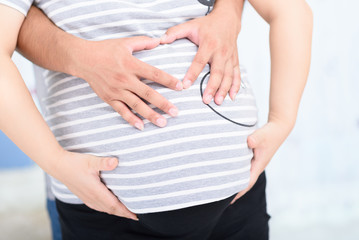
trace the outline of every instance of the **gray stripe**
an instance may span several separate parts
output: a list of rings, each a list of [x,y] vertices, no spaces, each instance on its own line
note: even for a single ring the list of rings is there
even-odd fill
[[[168,118],[168,127],[160,129],[151,123],[146,123],[145,130],[141,132],[126,123],[123,118],[97,96],[84,80],[49,71],[44,73],[45,79],[37,79],[39,95],[48,124],[63,147],[78,152],[91,153],[104,156],[114,154],[119,158],[120,166],[113,171],[104,173],[104,181],[111,186],[113,191],[121,201],[129,197],[144,198],[143,200],[129,200],[124,202],[127,207],[138,212],[162,211],[190,206],[199,201],[209,201],[213,199],[225,198],[245,188],[249,179],[249,169],[237,174],[230,173],[234,171],[240,172],[245,167],[249,167],[252,153],[246,144],[248,134],[254,131],[256,127],[250,128],[239,126],[222,118],[206,106],[202,101],[199,89],[200,77],[191,88],[180,92],[167,89],[159,84],[146,81],[144,82],[174,103],[180,109],[180,115],[175,118]],[[85,39],[106,39],[118,37],[144,35],[154,37],[158,37],[171,27],[185,21],[183,19],[203,16],[209,9],[197,1],[192,0],[174,1],[146,1],[142,0],[126,1],[99,1],[95,6],[92,1],[78,0],[53,1],[50,5],[48,0],[40,0],[38,4],[47,14],[52,14],[51,20],[65,30]],[[197,51],[197,46],[186,39],[153,49],[134,53],[135,57],[182,79],[187,71]],[[241,89],[235,103],[228,99],[220,106],[210,104],[217,111],[231,119],[240,119],[255,122],[257,117],[256,104],[250,86],[244,74],[242,80],[247,87]],[[58,199],[69,203],[81,203],[65,186],[54,180],[53,188]],[[139,189],[116,190],[117,188],[162,182],[166,183],[162,186]],[[167,184],[166,181],[182,181],[184,177],[191,177],[187,181]],[[102,104],[89,110],[80,108],[93,106],[97,104]],[[202,76],[210,70],[208,64],[203,71]],[[178,100],[187,97],[194,98],[189,101]],[[91,5],[79,7],[83,2]],[[171,194],[164,197],[159,194]],[[163,114],[158,108],[153,109]],[[244,182],[235,182],[242,179]],[[129,174],[142,174],[140,176]]]

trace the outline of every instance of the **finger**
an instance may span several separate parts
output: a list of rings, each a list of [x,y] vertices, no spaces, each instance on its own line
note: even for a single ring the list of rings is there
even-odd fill
[[[138,97],[139,96],[143,98],[147,101],[151,100],[153,101],[154,96],[157,92],[151,88],[143,84],[145,89],[146,90],[141,90],[137,89],[136,93],[138,96],[130,92],[124,92],[121,97],[123,98],[122,101],[126,103],[129,107],[135,111],[146,119],[147,119],[154,124],[160,127],[165,127],[167,123],[167,119],[162,116],[151,108]],[[169,105],[166,105],[166,110],[169,111],[170,106],[168,102],[167,104]],[[167,103],[168,101],[164,98],[164,99]],[[158,96],[154,97],[158,99]],[[148,100],[146,98],[146,97],[150,99]]]
[[[208,50],[207,45],[201,45],[198,50],[184,78],[183,82],[183,86],[185,89],[190,87],[193,83],[195,81],[196,81],[198,77],[208,63],[211,56],[211,51]]]
[[[247,143],[249,148],[254,149],[258,147],[263,142],[265,138],[263,130],[260,128],[256,130],[250,135],[249,135],[247,139]]]
[[[236,44],[233,50],[232,61],[233,61],[233,65],[234,67],[239,66],[238,50],[237,45],[238,44]]]
[[[138,220],[137,216],[126,208],[109,189],[100,181],[99,181],[93,186],[95,190],[96,188],[96,195],[92,198],[94,201],[88,205],[92,208],[98,211],[105,212],[111,215],[114,215],[131,219],[136,220]]]
[[[233,68],[233,78],[232,85],[229,91],[230,98],[234,101],[236,96],[239,91],[241,82],[240,71],[240,70],[239,66],[237,66]]]
[[[219,88],[216,94],[215,99],[216,104],[221,105],[224,99],[227,95],[232,84],[233,78],[233,68],[232,61],[230,60],[228,61],[227,62],[225,68],[224,76]]]
[[[135,59],[136,70],[137,70],[136,74],[138,77],[147,79],[158,83],[162,85],[170,88],[174,90],[181,90],[183,89],[182,82],[180,81],[176,78],[169,74],[161,70],[141,61],[137,59]]]
[[[213,97],[217,91],[222,81],[224,73],[225,63],[222,58],[217,55],[216,54],[213,60],[213,63],[211,63],[211,71],[210,78],[208,81],[207,86],[203,94],[203,99],[204,103],[209,104],[213,98]]]
[[[115,169],[118,165],[118,159],[113,157],[102,157],[104,158],[98,157],[93,157],[93,158],[88,161],[90,161],[89,163],[92,169],[96,170],[97,171],[110,171]]]
[[[251,170],[249,183],[247,188],[239,192],[231,202],[232,205],[236,200],[237,200],[247,193],[254,185],[257,180],[258,177],[255,177],[252,172]]]
[[[110,104],[111,107],[121,115],[123,119],[133,126],[142,131],[144,129],[144,125],[143,121],[132,112],[123,102],[119,101],[111,101]]]
[[[160,39],[158,38],[153,38],[145,36],[137,36],[129,38],[124,38],[123,40],[125,44],[131,52],[134,52],[144,50],[148,50],[152,49],[156,47],[160,44]]]
[[[232,57],[233,66],[233,79],[231,89],[229,90],[229,94],[232,100],[234,101],[237,94],[240,88],[241,81],[240,70],[239,64],[237,46],[234,51],[234,53]]]
[[[246,189],[241,191],[240,191],[231,202],[230,204],[233,204],[235,202],[245,194],[248,190]]]
[[[129,89],[130,90],[134,91],[138,96],[144,99],[155,106],[168,114],[173,117],[174,117],[178,115],[178,110],[176,106],[175,106],[169,101],[155,90],[150,87],[149,86],[138,81],[138,82],[132,85]],[[157,114],[160,116],[162,115]],[[140,114],[143,116],[141,113]]]
[[[193,27],[191,29],[190,22],[186,22],[175,26],[168,29],[165,34],[161,36],[160,41],[161,44],[169,44],[175,41],[175,40],[185,38],[191,35],[192,31],[194,30]]]

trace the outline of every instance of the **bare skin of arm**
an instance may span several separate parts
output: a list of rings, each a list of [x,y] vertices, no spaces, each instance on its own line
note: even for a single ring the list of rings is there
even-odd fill
[[[198,21],[190,21],[185,25],[179,25],[167,31],[168,38],[154,39],[146,37],[140,37],[100,41],[96,42],[84,40],[64,32],[55,26],[39,9],[32,7],[21,29],[18,40],[18,50],[31,61],[47,69],[63,72],[79,77],[87,81],[99,97],[110,105],[127,121],[132,125],[142,130],[144,126],[143,121],[130,111],[128,106],[157,126],[164,127],[167,120],[144,103],[141,98],[156,106],[172,116],[176,116],[178,112],[177,108],[157,92],[138,80],[142,77],[156,82],[173,89],[182,90],[183,86],[181,82],[170,75],[139,60],[132,56],[132,52],[147,49],[151,49],[159,45],[172,42],[176,39],[187,37],[199,46],[199,50],[185,78],[184,82],[187,89],[194,82],[207,63],[211,63],[212,75],[204,94],[204,102],[208,104],[216,93],[216,103],[220,105],[229,91],[233,100],[239,89],[240,83],[240,77],[236,41],[240,30],[241,16],[243,8],[243,0],[217,0],[213,12]],[[234,25],[231,29],[226,28],[229,24]]]
[[[275,153],[294,127],[301,98],[308,76],[310,64],[313,21],[313,16],[310,8],[304,0],[248,0],[256,10],[270,25],[271,76],[269,111],[268,122],[248,137],[248,146],[254,150],[254,158],[252,159],[251,176],[249,187],[238,194],[232,203],[248,191],[254,184],[259,176],[268,164]]]
[[[99,176],[99,172],[114,169],[118,163],[117,159],[109,158],[100,158],[87,155],[68,152],[63,149],[58,143],[37,109],[23,80],[11,58],[16,46],[16,42],[19,30],[24,18],[21,13],[0,3],[0,32],[6,33],[0,39],[0,130],[4,132],[18,147],[41,167],[45,171],[65,184],[75,194],[89,206],[97,210],[133,219],[137,219],[135,215],[128,210],[101,182]]]

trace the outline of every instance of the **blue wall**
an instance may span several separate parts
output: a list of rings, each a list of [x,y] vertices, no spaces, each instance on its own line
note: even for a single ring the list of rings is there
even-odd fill
[[[33,164],[33,161],[29,158],[10,140],[9,139],[1,130],[0,132],[0,169],[16,168],[29,166]]]

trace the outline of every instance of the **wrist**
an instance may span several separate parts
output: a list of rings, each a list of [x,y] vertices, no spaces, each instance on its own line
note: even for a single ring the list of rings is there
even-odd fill
[[[73,76],[79,77],[84,79],[84,72],[88,63],[89,58],[86,54],[91,52],[90,47],[90,41],[75,37],[72,41],[71,44],[71,48],[67,48],[72,52],[68,54],[68,63],[66,64],[67,68],[67,73]]]
[[[59,180],[60,178],[61,173],[63,172],[64,164],[64,159],[66,159],[70,153],[62,148],[63,147],[60,147],[56,149],[56,154],[53,154],[53,157],[50,158],[53,160],[49,161],[48,160],[49,164],[46,167],[46,169],[43,168],[44,171],[53,177]]]
[[[215,15],[213,14],[218,14],[222,15],[220,19],[227,18],[231,21],[231,26],[234,26],[238,35],[241,29],[241,21],[243,9],[244,0],[216,0],[215,4],[211,13],[209,14]]]

